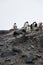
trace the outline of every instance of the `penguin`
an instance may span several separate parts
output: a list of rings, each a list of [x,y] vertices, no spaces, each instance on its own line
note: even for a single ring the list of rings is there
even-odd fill
[[[35,22],[33,22],[34,27],[37,27],[37,23]]]
[[[17,26],[15,22],[13,28],[16,29],[17,29]]]
[[[27,34],[28,33],[30,32],[30,27],[28,21],[26,21],[24,25],[24,30],[25,28]]]

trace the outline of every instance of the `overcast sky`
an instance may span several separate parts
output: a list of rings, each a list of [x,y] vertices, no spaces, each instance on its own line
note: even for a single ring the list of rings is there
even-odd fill
[[[13,23],[16,22],[18,27],[22,27],[25,21],[28,21],[29,23],[30,24],[35,21],[38,22],[43,22],[43,0],[0,0],[0,29],[9,29],[13,27]]]

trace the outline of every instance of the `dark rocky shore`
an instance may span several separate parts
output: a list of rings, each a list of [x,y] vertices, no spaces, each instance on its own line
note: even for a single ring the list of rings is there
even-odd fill
[[[37,32],[32,32],[28,34],[28,33],[23,34],[25,33],[21,31],[22,32],[18,31],[17,32],[16,34],[15,32],[16,36],[15,34],[14,36],[14,30],[10,30],[12,31],[0,31],[0,65],[43,65],[43,32],[37,31],[39,32],[35,31]],[[4,32],[4,33],[3,34],[3,32]]]

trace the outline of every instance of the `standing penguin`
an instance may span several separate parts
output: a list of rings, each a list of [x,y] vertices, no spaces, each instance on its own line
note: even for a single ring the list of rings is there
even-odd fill
[[[13,27],[16,31],[17,27],[17,26],[15,22]]]
[[[30,32],[30,27],[28,21],[26,21],[24,25],[24,30],[25,28],[26,33]]]
[[[33,31],[36,31],[37,29],[37,23],[35,22],[33,22],[32,27]]]

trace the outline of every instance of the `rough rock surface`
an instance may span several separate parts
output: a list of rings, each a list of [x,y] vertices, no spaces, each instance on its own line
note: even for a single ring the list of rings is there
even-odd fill
[[[43,32],[35,32],[27,34],[21,34],[20,36],[20,34],[15,37],[14,35],[13,37],[13,34],[11,32],[3,35],[0,34],[1,35],[0,38],[0,65],[43,65]]]

